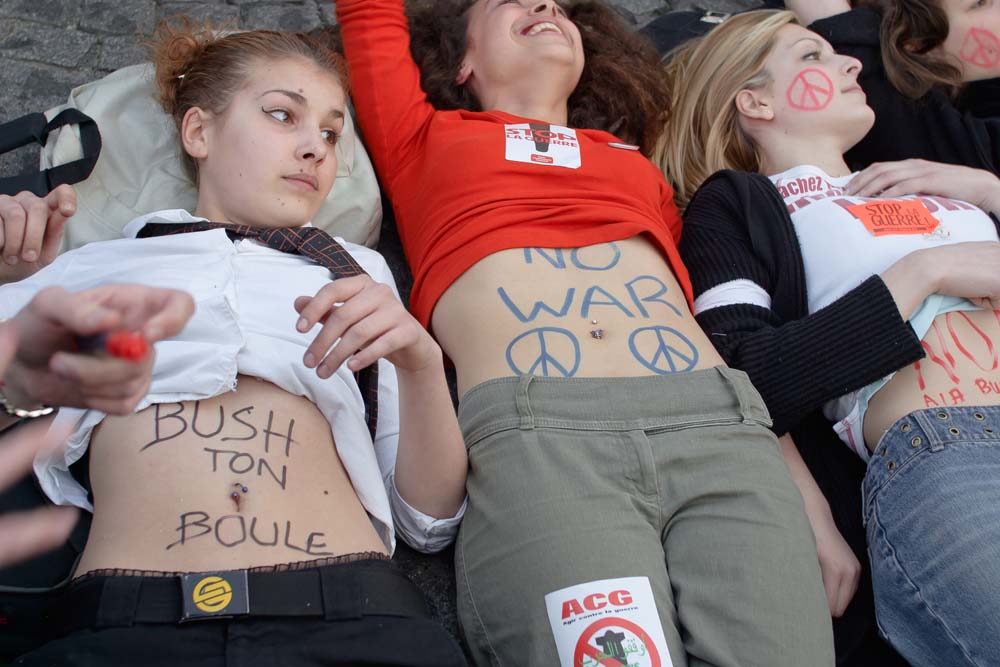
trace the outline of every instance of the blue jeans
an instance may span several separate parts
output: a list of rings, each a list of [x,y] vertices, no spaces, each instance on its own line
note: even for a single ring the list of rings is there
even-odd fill
[[[947,667],[1000,665],[1000,407],[945,407],[915,411],[895,423],[881,439],[870,462],[863,487],[866,526],[878,621],[881,632],[914,667],[936,666]]]

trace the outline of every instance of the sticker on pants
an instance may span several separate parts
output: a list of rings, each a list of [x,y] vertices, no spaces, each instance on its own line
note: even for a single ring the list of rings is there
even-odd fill
[[[630,577],[596,581],[580,584],[547,594],[545,600],[549,619],[557,646],[561,667],[673,667],[648,577]]]
[[[576,169],[581,166],[581,158],[580,145],[575,130],[566,127],[537,123],[525,123],[505,125],[506,145],[505,159],[511,161]]]

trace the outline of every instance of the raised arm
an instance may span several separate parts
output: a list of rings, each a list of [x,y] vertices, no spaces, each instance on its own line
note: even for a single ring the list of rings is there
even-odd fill
[[[420,152],[424,138],[424,130],[435,112],[421,88],[419,71],[411,56],[409,31],[402,0],[336,0],[337,19],[341,27],[345,53],[350,64],[352,97],[365,143],[373,158],[383,186],[392,194],[393,181],[396,173]]]

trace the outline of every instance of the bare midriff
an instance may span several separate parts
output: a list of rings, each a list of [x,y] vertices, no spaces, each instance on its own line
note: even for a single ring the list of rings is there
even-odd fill
[[[938,316],[922,340],[926,356],[920,361],[897,372],[887,384],[872,397],[864,422],[864,436],[870,451],[874,449],[882,435],[894,422],[913,411],[929,408],[960,406],[988,406],[1000,404],[1000,312],[992,310],[952,311]]]
[[[238,569],[312,560],[350,553],[387,551],[366,513],[339,458],[327,420],[312,402],[252,376],[239,376],[238,389],[206,400],[158,404],[126,417],[107,418],[95,429],[90,446],[90,470],[95,509],[91,532],[76,573],[115,568],[170,572],[189,572]]]
[[[497,252],[479,261],[450,286],[437,303],[432,318],[432,330],[456,368],[460,395],[479,383],[495,378],[529,374],[552,377],[626,377],[682,373],[724,363],[689,311],[684,294],[661,253],[642,235],[628,239],[571,249],[520,248]]]

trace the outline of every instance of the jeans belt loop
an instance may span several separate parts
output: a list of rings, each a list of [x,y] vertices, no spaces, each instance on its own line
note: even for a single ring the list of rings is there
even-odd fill
[[[529,397],[529,387],[534,378],[534,375],[521,375],[518,380],[518,384],[516,392],[516,405],[520,419],[519,429],[524,430],[531,430],[535,428],[534,417],[531,407]]]
[[[96,627],[131,627],[134,622],[142,581],[141,577],[110,577],[103,583],[95,623]]]
[[[928,410],[918,410],[913,413],[915,420],[922,431],[924,436],[927,440],[931,452],[939,452],[944,449],[945,443],[939,436],[935,427],[934,421],[929,418],[928,414]]]

